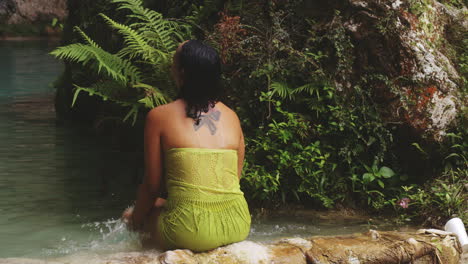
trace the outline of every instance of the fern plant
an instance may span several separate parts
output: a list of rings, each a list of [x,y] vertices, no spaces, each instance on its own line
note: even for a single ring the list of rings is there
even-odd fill
[[[75,84],[75,90],[72,105],[73,107],[80,93],[84,92],[90,95],[96,95],[105,100],[109,100],[121,106],[130,108],[128,114],[124,117],[124,121],[130,118],[135,122],[139,111],[143,108],[152,108],[168,102],[174,94],[174,88],[169,79],[169,66],[177,44],[190,34],[190,26],[164,19],[161,14],[153,10],[145,8],[141,0],[111,0],[111,3],[117,4],[117,10],[129,10],[127,17],[129,24],[122,24],[101,13],[100,15],[107,24],[121,35],[123,40],[122,49],[115,53],[111,53],[104,50],[83,31],[78,26],[73,29],[83,37],[84,43],[76,43],[60,47],[50,53],[57,58],[80,64],[84,67],[90,67],[100,77],[99,81],[86,88]]]

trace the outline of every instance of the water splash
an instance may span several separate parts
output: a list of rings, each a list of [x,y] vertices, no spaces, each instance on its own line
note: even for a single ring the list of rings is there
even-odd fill
[[[138,251],[142,249],[138,235],[127,230],[125,224],[119,219],[110,219],[105,221],[82,224],[81,227],[82,232],[90,233],[89,238],[83,241],[74,240],[72,236],[62,236],[59,240],[57,246],[50,249],[45,249],[43,253],[44,257],[56,257],[68,255],[83,254],[89,255],[91,254],[95,255],[122,252]]]

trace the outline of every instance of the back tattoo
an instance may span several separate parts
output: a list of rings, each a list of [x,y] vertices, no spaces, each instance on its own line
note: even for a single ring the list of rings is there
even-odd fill
[[[205,123],[210,131],[211,135],[215,135],[217,129],[215,121],[217,121],[216,122],[220,120],[221,112],[218,110],[212,110],[214,111],[210,111],[206,114],[202,114],[199,118],[199,122],[195,122],[193,126],[194,126],[195,131],[198,131]]]

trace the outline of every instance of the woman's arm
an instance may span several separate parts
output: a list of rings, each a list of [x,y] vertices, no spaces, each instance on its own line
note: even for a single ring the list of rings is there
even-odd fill
[[[161,190],[162,164],[161,141],[160,143],[161,134],[160,109],[156,108],[147,113],[144,134],[144,149],[145,169],[145,173],[143,182],[138,189],[137,197],[131,220],[133,223],[133,229],[140,230],[146,217],[150,212],[154,205],[156,199],[159,195]]]
[[[245,146],[243,133],[241,128],[240,135],[240,141],[238,149],[238,176],[239,180],[240,180],[242,172],[244,160],[245,152]]]

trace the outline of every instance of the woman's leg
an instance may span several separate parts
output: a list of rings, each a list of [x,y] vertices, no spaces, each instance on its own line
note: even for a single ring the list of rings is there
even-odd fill
[[[143,226],[143,230],[142,230],[144,234],[142,238],[142,245],[147,248],[152,248],[163,249],[164,247],[163,241],[161,237],[160,233],[158,229],[158,224],[159,216],[164,207],[166,200],[162,198],[157,198],[155,201],[154,206],[151,211],[145,219]]]

